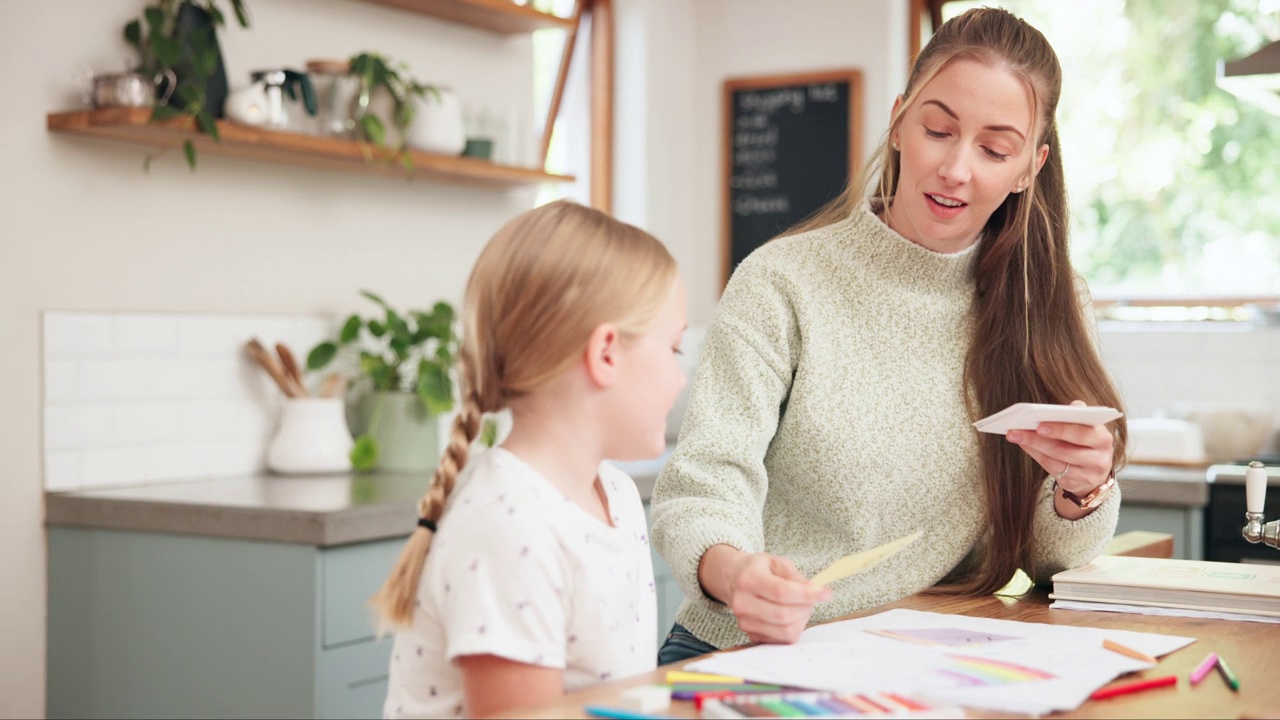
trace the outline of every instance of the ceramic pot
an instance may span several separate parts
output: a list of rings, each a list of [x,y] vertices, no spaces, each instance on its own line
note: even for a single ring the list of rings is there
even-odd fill
[[[346,422],[344,402],[341,398],[291,398],[286,400],[281,412],[280,425],[267,450],[267,467],[274,472],[285,474],[308,474],[342,472],[349,471],[351,467],[349,455],[353,441]]]
[[[460,155],[466,147],[466,136],[461,105],[456,95],[449,88],[437,88],[437,92],[427,91],[423,97],[415,98],[415,113],[407,133],[407,145],[419,150],[449,155]]]
[[[406,392],[373,392],[362,396],[356,406],[356,418],[353,424],[360,434],[368,434],[379,444],[377,471],[434,471],[439,461],[439,429],[438,416],[428,413],[421,399],[415,394]]]

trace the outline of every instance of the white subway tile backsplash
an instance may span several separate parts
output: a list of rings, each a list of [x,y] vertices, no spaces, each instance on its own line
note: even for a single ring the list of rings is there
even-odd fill
[[[115,408],[113,422],[114,427],[113,440],[120,445],[151,445],[180,439],[181,435],[178,421],[180,404],[174,402],[138,402],[119,405]]]
[[[146,480],[147,472],[147,453],[144,447],[125,447],[84,451],[82,455],[81,474],[83,487],[91,488],[136,483]]]
[[[80,462],[80,453],[72,451],[46,451],[45,456],[45,489],[52,491],[67,491],[76,490],[81,487]]]
[[[46,359],[52,359],[93,356],[102,357],[110,355],[114,350],[114,317],[110,314],[70,313],[47,313],[44,318],[43,337],[44,355]]]
[[[240,331],[241,320],[234,316],[184,316],[177,329],[179,352],[184,355],[225,356],[229,349],[242,347],[248,338]]]
[[[148,378],[147,373],[147,361],[129,358],[114,358],[110,359],[87,359],[81,362],[80,380],[81,384],[80,393],[84,400],[131,400],[147,397]]]
[[[54,491],[162,480],[178,480],[255,473],[263,469],[266,448],[277,423],[281,396],[271,379],[245,354],[245,342],[255,336],[272,350],[277,342],[287,343],[302,363],[311,347],[335,333],[341,320],[325,316],[48,312],[44,315],[44,413],[45,487]]]
[[[78,361],[68,360],[47,360],[44,369],[45,402],[54,404],[80,401],[80,365]]]
[[[174,315],[122,315],[115,317],[116,348],[117,354],[135,356],[173,355],[178,353],[178,317]]]
[[[208,449],[203,445],[189,443],[181,444],[153,445],[147,448],[146,479],[150,481],[201,478],[210,476],[208,461]]]

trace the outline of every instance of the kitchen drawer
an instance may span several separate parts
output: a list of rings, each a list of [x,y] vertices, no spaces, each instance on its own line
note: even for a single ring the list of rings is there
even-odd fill
[[[368,601],[386,579],[398,557],[405,541],[404,537],[388,540],[335,547],[322,551],[321,566],[321,585],[322,647],[331,648],[348,643],[373,639],[376,631],[372,610],[367,607]]]
[[[321,718],[380,718],[387,692],[389,662],[392,646],[392,637],[322,651],[318,659],[317,682],[317,716]]]

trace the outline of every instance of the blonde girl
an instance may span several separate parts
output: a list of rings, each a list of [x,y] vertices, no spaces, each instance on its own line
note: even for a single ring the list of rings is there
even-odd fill
[[[396,627],[385,717],[486,715],[554,699],[567,691],[653,669],[656,655],[656,602],[646,521],[634,481],[605,461],[653,458],[664,450],[665,418],[685,381],[675,357],[686,324],[684,291],[673,258],[655,237],[601,213],[563,200],[523,213],[498,231],[479,256],[465,291],[461,359],[463,401],[450,440],[419,509],[420,519],[391,575],[371,602],[384,621]],[[511,410],[514,423],[506,440],[467,463],[484,413]]]

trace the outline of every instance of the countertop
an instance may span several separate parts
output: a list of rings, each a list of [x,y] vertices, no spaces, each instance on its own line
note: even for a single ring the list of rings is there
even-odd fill
[[[404,536],[414,528],[417,503],[429,479],[425,473],[388,473],[311,476],[277,476],[263,473],[244,477],[163,483],[71,492],[46,493],[46,525],[212,536],[303,544],[325,547]],[[1125,503],[1200,508],[1208,503],[1208,486],[1205,469],[1134,465],[1124,468],[1118,476]],[[668,457],[670,451],[651,461],[614,463],[634,478],[641,496],[647,502],[659,471]]]
[[[1135,464],[1123,467],[1116,475],[1122,494],[1122,504],[1132,505],[1136,504],[1196,508],[1206,507],[1209,500],[1209,490],[1206,472],[1208,467],[1179,467]]]
[[[416,524],[416,504],[430,479],[427,473],[387,473],[310,476],[278,476],[265,473],[242,477],[161,483],[71,492],[46,493],[45,521],[48,526],[65,526],[222,537],[313,545],[324,547],[406,536]],[[654,461],[615,463],[634,478],[645,502],[670,451]]]

